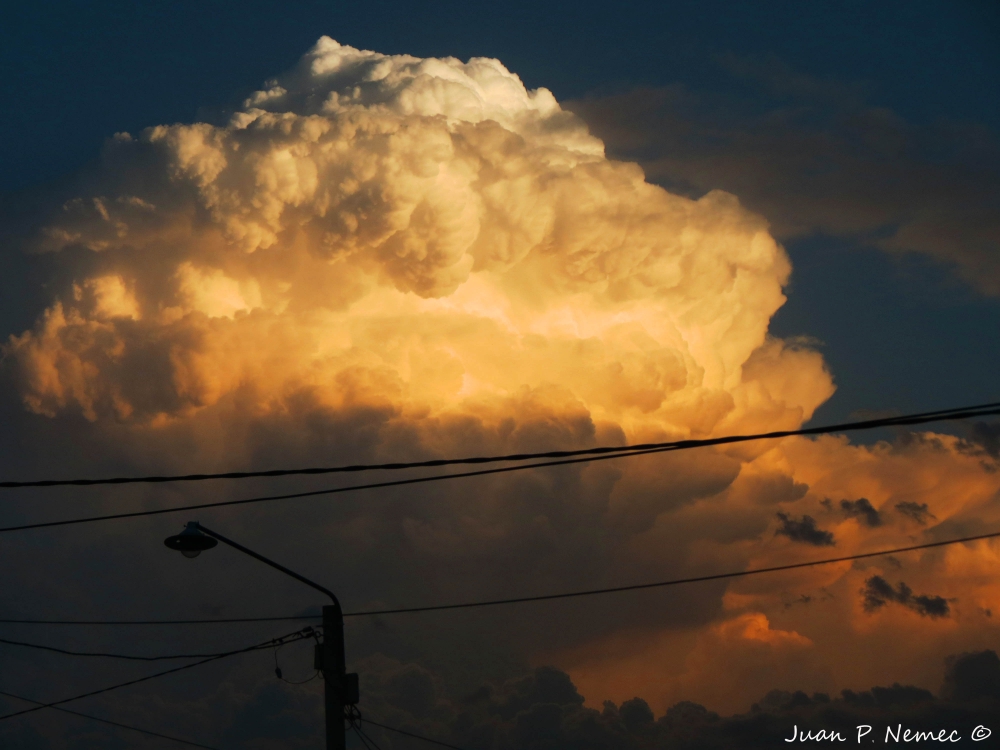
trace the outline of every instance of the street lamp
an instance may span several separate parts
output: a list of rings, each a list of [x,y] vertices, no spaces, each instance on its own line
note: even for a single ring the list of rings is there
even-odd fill
[[[167,547],[181,552],[186,557],[193,558],[221,542],[270,566],[329,596],[333,604],[322,606],[322,614],[324,635],[322,644],[316,647],[314,666],[324,674],[325,699],[326,750],[346,750],[345,707],[357,705],[359,698],[358,674],[346,674],[344,642],[343,615],[338,599],[331,591],[283,566],[195,522],[188,522],[181,534],[169,537],[163,541]]]
[[[189,522],[179,535],[168,537],[164,542],[167,547],[180,552],[186,557],[195,558],[203,551],[213,548],[218,544],[217,540],[199,531],[199,522]]]

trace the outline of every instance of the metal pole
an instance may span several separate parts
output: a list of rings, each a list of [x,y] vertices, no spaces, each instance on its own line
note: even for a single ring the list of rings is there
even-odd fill
[[[188,522],[187,527],[195,529],[213,538],[278,570],[323,593],[339,606],[339,602],[335,595],[328,589],[276,562],[204,526],[197,522]]]
[[[346,672],[343,617],[339,604],[324,606],[322,610],[324,634],[322,648],[322,669],[324,677],[326,726],[326,750],[346,750],[346,740],[345,707],[350,699],[348,682]]]
[[[359,697],[358,674],[346,674],[343,615],[338,599],[330,590],[242,545],[195,522],[189,522],[187,526],[219,541],[272,567],[329,596],[333,603],[322,607],[322,614],[324,635],[322,644],[316,650],[315,666],[323,672],[325,693],[326,750],[346,750],[346,732],[345,707],[358,704]],[[171,537],[168,542],[178,537]]]

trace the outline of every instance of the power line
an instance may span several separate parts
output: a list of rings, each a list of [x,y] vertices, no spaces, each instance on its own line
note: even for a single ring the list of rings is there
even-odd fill
[[[342,613],[344,617],[363,617],[448,610],[513,604],[616,593],[686,584],[728,579],[877,557],[989,539],[1000,537],[999,531],[984,534],[837,557],[747,570],[647,583],[534,596],[489,600],[451,604],[349,612]],[[299,619],[307,616],[291,618],[258,618],[183,620],[81,621],[59,620],[19,620],[2,622],[61,625],[103,625],[116,626],[127,625],[210,624],[241,622],[267,622],[285,619]]]
[[[550,456],[588,455],[588,458],[550,462],[482,471],[339,488],[282,496],[188,506],[184,507],[3,528],[0,532],[149,515],[223,505],[232,505],[309,496],[490,474],[522,469],[571,464],[580,462],[754,440],[911,424],[998,414],[999,408],[968,407],[958,412],[952,411],[794,431],[786,431],[695,441],[687,441],[547,454],[524,454],[514,457],[485,457],[413,464],[284,471],[280,473],[247,473],[242,476],[275,476],[283,474],[325,473],[394,468],[533,459]],[[345,613],[344,616],[369,616],[434,611],[502,605],[615,593],[732,578],[849,561],[999,537],[1000,532],[879,551],[771,567],[650,583],[554,594],[442,605]],[[49,708],[132,730],[203,748],[207,746],[63,709],[61,705],[191,668],[226,657],[270,647],[279,642],[294,642],[311,636],[301,632],[242,649],[209,655],[197,654],[148,657],[88,652],[76,652],[29,643],[0,639],[0,643],[41,649],[69,655],[110,657],[151,661],[162,659],[207,657],[200,661],[47,704],[0,691],[4,695],[36,704],[34,708],[0,716],[2,720]],[[4,483],[0,486],[51,486],[59,484],[105,484],[147,481],[173,481],[220,478],[225,475],[201,475],[185,477],[106,480],[76,480],[40,483]],[[363,720],[382,729],[455,750],[463,750],[456,746],[368,720]],[[244,622],[299,618],[241,618],[233,621]],[[363,743],[367,736],[356,726]],[[52,621],[48,624],[69,624],[69,621]],[[87,624],[112,624],[93,621]]]
[[[403,486],[430,482],[497,474],[530,469],[583,463],[675,450],[672,448],[661,448],[630,453],[580,458],[513,466],[468,472],[422,477],[359,485],[355,485],[279,495],[210,503],[203,503],[152,510],[94,516],[5,527],[0,527],[0,533],[64,526],[86,523],[133,518],[174,513],[185,511],[276,501],[307,498],[337,493]]]
[[[360,713],[356,711],[356,707],[351,707],[355,710],[346,717],[348,720],[350,727],[354,730],[362,744],[366,750],[381,750],[376,743],[360,726]]]
[[[419,607],[364,611],[344,613],[344,617],[357,617],[484,607],[617,593],[734,578],[851,561],[1000,537],[1000,531],[984,534],[818,560],[649,583],[534,596]],[[0,721],[47,708],[51,708],[97,721],[198,747],[212,749],[204,745],[83,714],[60,707],[64,704],[191,668],[226,657],[264,649],[313,637],[313,628],[307,629],[241,649],[215,654],[195,663],[181,666],[51,703],[43,703],[0,691],[2,695],[36,704],[34,708],[0,716]],[[66,654],[86,656],[106,656],[148,660],[174,658],[194,658],[202,655],[182,655],[151,657],[139,657],[114,654],[82,653],[1,639],[0,643],[40,648]],[[359,717],[357,719],[389,731],[455,750],[465,750],[454,745]],[[32,620],[40,624],[69,624],[70,621],[50,621]],[[122,624],[109,622],[89,621],[85,624]],[[356,727],[363,743],[366,736]],[[244,618],[237,621],[260,621],[253,618]],[[132,621],[151,625],[156,621]],[[184,621],[202,623],[211,621]],[[267,620],[286,618],[260,618]]]
[[[358,721],[382,728],[383,729],[426,742],[455,750],[465,750],[464,748],[441,741],[432,739],[425,736],[396,728],[373,721],[359,716]]]
[[[375,741],[360,727],[360,720],[353,725],[356,732],[363,740],[367,746],[370,745],[373,750],[381,750]]]
[[[121,683],[109,686],[71,697],[48,703],[40,704],[32,708],[0,716],[0,721],[27,714],[46,708],[55,708],[64,704],[111,691],[203,665],[207,663],[231,656],[247,653],[268,648],[277,642],[290,643],[312,637],[310,632],[300,631],[245,648],[215,655],[209,658],[196,662],[176,667]]]
[[[481,601],[453,604],[364,611],[344,613],[344,617],[373,616],[448,610],[513,604],[607,594],[742,577],[875,557],[1000,537],[1000,531],[991,533],[949,540],[907,546],[893,549],[769,567],[648,583],[543,595]]]
[[[367,736],[360,729],[358,725],[352,723],[350,726],[354,731],[365,749],[366,750],[377,750],[374,746],[370,744],[366,738]]]
[[[137,732],[151,736],[168,740],[182,744],[207,750],[218,750],[211,746],[149,730],[75,711],[64,707],[52,706],[53,710],[124,729]],[[45,705],[38,701],[0,690],[0,695],[40,706]]]
[[[319,677],[322,673],[319,668],[315,668],[313,675],[305,679],[296,681],[290,680],[284,677],[278,661],[278,654],[282,645],[276,645],[273,650],[273,656],[274,660],[276,677],[286,683],[292,685],[300,685],[305,684]],[[317,647],[321,643],[317,635]]]
[[[0,528],[1,533],[166,514],[194,510],[305,498],[338,493],[403,486],[430,482],[490,475],[537,468],[560,466],[677,450],[681,450],[760,439],[771,439],[796,435],[819,434],[843,431],[844,425],[797,430],[658,444],[650,448],[632,447],[629,452],[597,455],[475,471],[398,480],[236,500],[194,504],[176,507],[35,523]],[[917,424],[946,418],[959,419],[1000,413],[1000,408],[985,404],[984,407],[966,407],[962,409],[853,423],[855,429],[871,429],[890,425]]]
[[[183,482],[223,479],[235,479],[275,477],[421,468],[573,457],[577,456],[628,453],[653,449],[681,449],[794,436],[817,435],[839,432],[873,429],[1000,414],[1000,402],[907,415],[844,423],[835,425],[697,440],[687,440],[620,446],[606,446],[587,449],[429,460],[416,462],[402,462],[240,472],[206,473],[179,475],[159,475],[136,477],[83,478],[62,480],[8,481],[0,482],[0,488],[16,488],[107,485],[118,484]]]
[[[221,507],[306,498],[346,492],[388,488],[439,481],[490,475],[539,468],[561,466],[671,451],[681,450],[762,439],[772,439],[791,436],[821,434],[844,431],[850,425],[835,425],[807,429],[658,444],[650,444],[658,447],[637,449],[634,445],[628,452],[610,453],[482,470],[382,482],[236,500],[194,504],[176,507],[34,523],[0,528],[0,533],[133,518]],[[1000,414],[1000,407],[994,408],[965,407],[965,410],[953,410],[854,423],[850,429],[872,429],[879,427],[918,424],[945,419],[961,419],[977,416]]]
[[[101,652],[91,652],[75,651],[56,647],[33,643],[0,638],[0,644],[46,651],[71,656],[110,658],[138,661],[158,661],[178,659],[210,658],[228,655],[231,652],[221,652],[190,654],[175,654],[148,656]],[[310,627],[305,630],[312,630]]]
[[[66,625],[81,626],[105,626],[109,625],[130,626],[157,625],[165,626],[180,625],[221,624],[251,623],[314,620],[322,620],[322,614],[307,615],[245,618],[190,619],[172,620],[63,620],[39,619],[0,619],[0,624]]]

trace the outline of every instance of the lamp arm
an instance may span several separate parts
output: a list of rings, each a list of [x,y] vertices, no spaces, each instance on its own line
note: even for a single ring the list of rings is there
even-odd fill
[[[276,569],[329,596],[335,606],[340,610],[340,604],[336,596],[328,589],[293,571],[229,539],[218,533],[207,528],[199,523],[194,522],[194,526],[203,533]]]

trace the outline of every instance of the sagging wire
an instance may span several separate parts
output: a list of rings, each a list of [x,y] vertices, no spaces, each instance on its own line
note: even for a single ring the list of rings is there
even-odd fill
[[[320,674],[320,670],[316,669],[313,675],[301,681],[292,681],[283,677],[283,674],[278,662],[278,653],[285,644],[284,642],[274,644],[273,653],[275,668],[275,674],[278,679],[290,685],[302,685],[312,681],[318,678]],[[312,636],[316,641],[318,646],[320,643],[319,634],[315,628],[307,627],[302,632]]]
[[[398,734],[420,740],[425,742],[454,750],[465,750],[465,749],[455,745],[418,734],[376,722],[369,719],[364,719],[358,712],[356,720],[359,723],[367,723]]]
[[[275,643],[292,642],[305,639],[313,635],[313,628],[306,628],[301,630],[251,646],[219,654],[206,659],[105,687],[49,703],[39,704],[32,708],[22,710],[0,716],[0,721],[31,713],[48,708],[54,708],[75,701],[144,682],[197,667],[223,658],[262,650],[273,647]]]
[[[373,739],[364,732],[360,725],[362,718],[359,710],[356,705],[351,705],[346,707],[345,718],[358,737],[361,742],[367,750],[381,750]]]

